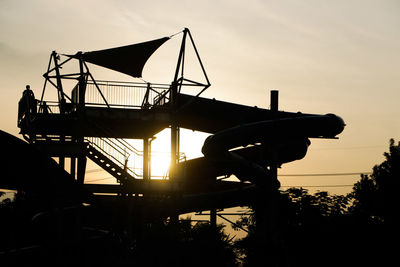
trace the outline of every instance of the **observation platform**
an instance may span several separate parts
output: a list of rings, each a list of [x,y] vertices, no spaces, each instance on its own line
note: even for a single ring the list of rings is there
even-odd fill
[[[63,114],[58,113],[59,107],[55,105],[47,105],[51,111],[42,113],[43,102],[38,101],[38,112],[30,117],[29,127],[25,127],[27,117],[20,121],[22,135],[31,132],[42,135],[59,135],[72,136],[124,138],[139,139],[153,136],[168,127],[174,122],[182,128],[214,134],[219,131],[240,125],[265,120],[311,116],[312,114],[295,113],[282,111],[274,112],[266,109],[210,99],[184,94],[179,94],[176,108],[172,109],[168,99],[161,105],[150,105],[145,106],[133,105],[126,105],[118,107],[99,103],[88,103],[78,110],[72,110]]]

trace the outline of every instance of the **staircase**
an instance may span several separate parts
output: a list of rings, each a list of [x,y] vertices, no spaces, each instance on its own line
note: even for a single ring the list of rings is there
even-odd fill
[[[141,156],[139,151],[138,151],[126,141],[122,139],[108,138],[85,138],[86,150],[86,156],[113,176],[121,183],[122,182],[128,180],[136,179],[140,177],[133,169],[127,166],[127,163],[130,156]]]
[[[35,135],[34,139],[29,141],[33,143],[36,147],[52,157],[76,157],[83,154],[103,169],[116,178],[119,183],[122,183],[129,180],[142,179],[143,175],[141,170],[143,165],[142,160],[143,152],[139,151],[124,139],[116,138],[94,137],[85,137],[83,142],[78,142],[70,136],[59,136]],[[103,129],[99,130],[109,136],[111,135]],[[141,167],[139,169],[134,163],[140,163]],[[128,159],[130,164],[128,165]]]

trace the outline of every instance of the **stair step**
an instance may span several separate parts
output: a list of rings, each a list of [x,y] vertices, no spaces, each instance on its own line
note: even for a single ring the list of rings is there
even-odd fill
[[[127,179],[135,179],[135,177],[134,177],[125,170],[119,166],[101,152],[97,149],[89,144],[88,143],[87,150],[87,154],[88,158],[89,158],[113,176],[119,181],[124,178]]]

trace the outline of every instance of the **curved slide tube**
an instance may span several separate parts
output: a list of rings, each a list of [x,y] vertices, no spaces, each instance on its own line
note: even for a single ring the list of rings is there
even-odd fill
[[[241,125],[224,130],[208,137],[205,141],[202,150],[203,155],[216,166],[230,171],[242,181],[249,181],[253,183],[259,184],[263,183],[273,187],[279,187],[271,178],[269,171],[266,167],[246,158],[231,150],[242,146],[255,145],[259,145],[271,148],[270,152],[281,145],[287,143],[296,143],[307,147],[310,143],[308,137],[323,138],[333,138],[344,130],[345,123],[341,118],[333,114],[319,115],[271,120],[262,121]],[[275,163],[280,163],[279,157],[275,157]],[[274,159],[274,155],[264,155]],[[274,152],[278,154],[279,150]],[[302,156],[304,157],[306,150]]]

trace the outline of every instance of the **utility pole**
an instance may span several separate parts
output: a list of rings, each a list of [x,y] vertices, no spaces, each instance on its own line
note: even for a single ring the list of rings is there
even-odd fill
[[[266,242],[270,255],[270,259],[269,266],[286,266],[285,261],[283,258],[282,247],[280,243],[280,227],[279,223],[280,221],[279,200],[280,193],[279,192],[278,170],[279,164],[278,153],[278,134],[277,129],[273,129],[272,141],[270,139],[271,160],[269,167],[271,183],[267,189],[267,200],[265,213],[266,219],[265,221],[266,225],[265,233]],[[279,90],[270,90],[270,108],[273,121],[278,119],[278,106]]]
[[[275,183],[277,180],[277,172],[278,168],[277,155],[278,154],[277,149],[277,133],[273,134],[273,139],[271,143],[272,159],[270,165],[271,178]],[[272,115],[272,119],[275,120],[278,118],[278,105],[279,91],[277,90],[271,90],[270,93],[270,108]]]
[[[272,133],[272,137],[263,144],[268,153],[271,153],[271,160],[268,164],[268,169],[269,175],[262,181],[257,182],[255,213],[256,219],[256,261],[259,266],[279,266],[279,258],[278,221],[278,210],[279,192],[277,186],[278,182],[277,177],[278,161],[277,140],[278,136]],[[274,120],[278,118],[278,100],[279,92],[276,90],[270,90],[270,103],[271,119]]]

